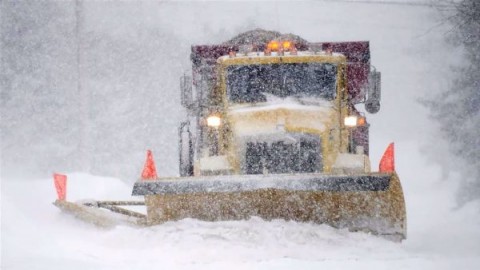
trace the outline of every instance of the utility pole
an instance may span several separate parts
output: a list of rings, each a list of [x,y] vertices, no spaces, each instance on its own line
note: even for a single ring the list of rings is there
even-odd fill
[[[84,13],[82,0],[75,0],[75,14],[76,22],[75,29],[77,49],[76,53],[77,71],[77,91],[78,99],[80,136],[79,149],[78,153],[80,158],[79,163],[79,169],[85,172],[90,172],[91,166],[91,149],[90,128],[89,93],[83,86],[84,79],[83,70],[84,70],[82,34],[83,18]]]

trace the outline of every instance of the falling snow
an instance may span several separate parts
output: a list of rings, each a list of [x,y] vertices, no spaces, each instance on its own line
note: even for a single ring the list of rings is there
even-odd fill
[[[445,34],[449,29],[441,21],[436,8],[428,5],[429,1],[351,1],[279,2],[109,2],[29,2],[5,1],[1,2],[1,162],[1,269],[150,269],[160,267],[178,269],[317,269],[321,268],[360,269],[480,269],[480,201],[472,201],[458,209],[455,197],[459,175],[445,170],[432,161],[448,162],[446,147],[437,141],[435,125],[417,99],[449,88],[452,78],[450,66],[457,64],[461,52],[445,42]],[[369,40],[373,65],[382,72],[382,108],[377,115],[368,115],[370,125],[370,156],[374,170],[387,144],[395,140],[397,159],[396,167],[404,189],[407,209],[408,239],[399,244],[365,233],[334,229],[328,226],[279,220],[265,221],[255,217],[242,221],[207,222],[189,219],[146,228],[120,225],[108,230],[100,229],[63,214],[52,203],[56,197],[51,173],[62,172],[69,176],[67,198],[72,201],[131,199],[133,183],[141,173],[145,151],[152,148],[159,174],[163,176],[178,175],[177,128],[185,113],[181,108],[178,84],[181,74],[190,72],[190,45],[195,44],[219,44],[242,32],[256,28],[271,29],[285,33],[294,33],[309,41]]]

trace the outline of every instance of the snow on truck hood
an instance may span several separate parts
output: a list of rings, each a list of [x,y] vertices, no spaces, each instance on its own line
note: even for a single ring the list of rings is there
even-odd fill
[[[330,112],[333,107],[333,103],[334,102],[319,98],[301,97],[291,97],[283,98],[279,97],[269,94],[264,94],[267,98],[267,102],[263,102],[254,104],[235,104],[230,106],[229,113],[242,113],[260,111],[265,111],[281,109],[301,110],[310,111],[317,111]]]
[[[298,98],[292,97],[282,98],[271,95],[267,95],[267,102],[253,104],[239,104],[230,106],[228,113],[230,119],[232,120],[234,133],[238,136],[246,136],[256,134],[266,134],[277,133],[284,127],[287,129],[301,129],[316,130],[320,132],[324,131],[327,123],[331,122],[331,117],[334,110],[333,102],[318,98]]]

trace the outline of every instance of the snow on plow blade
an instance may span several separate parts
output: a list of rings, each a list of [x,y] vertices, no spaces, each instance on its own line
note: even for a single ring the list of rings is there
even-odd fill
[[[384,236],[393,240],[401,240],[406,238],[406,219],[405,204],[401,185],[397,175],[393,174],[339,175],[309,174],[279,175],[242,175],[165,178],[154,181],[140,181],[135,183],[132,195],[144,195],[147,208],[147,224],[154,224],[186,218],[193,218],[210,221],[247,219],[252,216],[257,216],[267,220],[276,219],[293,220],[303,222],[325,223],[338,228],[347,228],[352,231],[364,231]]]

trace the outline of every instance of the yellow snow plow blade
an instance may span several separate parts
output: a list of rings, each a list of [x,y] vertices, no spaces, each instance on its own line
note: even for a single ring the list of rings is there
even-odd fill
[[[80,203],[76,202],[71,202],[64,200],[56,200],[53,204],[64,212],[68,213],[79,219],[102,228],[112,228],[119,224],[140,225],[144,224],[146,219],[146,215],[134,211],[119,207],[120,206],[140,206],[145,205],[144,202],[138,201],[92,201]]]
[[[257,216],[267,220],[282,219],[303,222],[325,223],[338,228],[347,228],[352,231],[364,231],[399,241],[406,238],[406,217],[404,197],[400,182],[396,173],[388,174],[376,174],[354,175],[297,174],[285,175],[244,175],[210,176],[159,179],[155,181],[140,181],[135,183],[132,195],[144,195],[147,208],[147,223],[151,225],[173,220],[192,218],[210,221],[247,219],[252,216]]]

